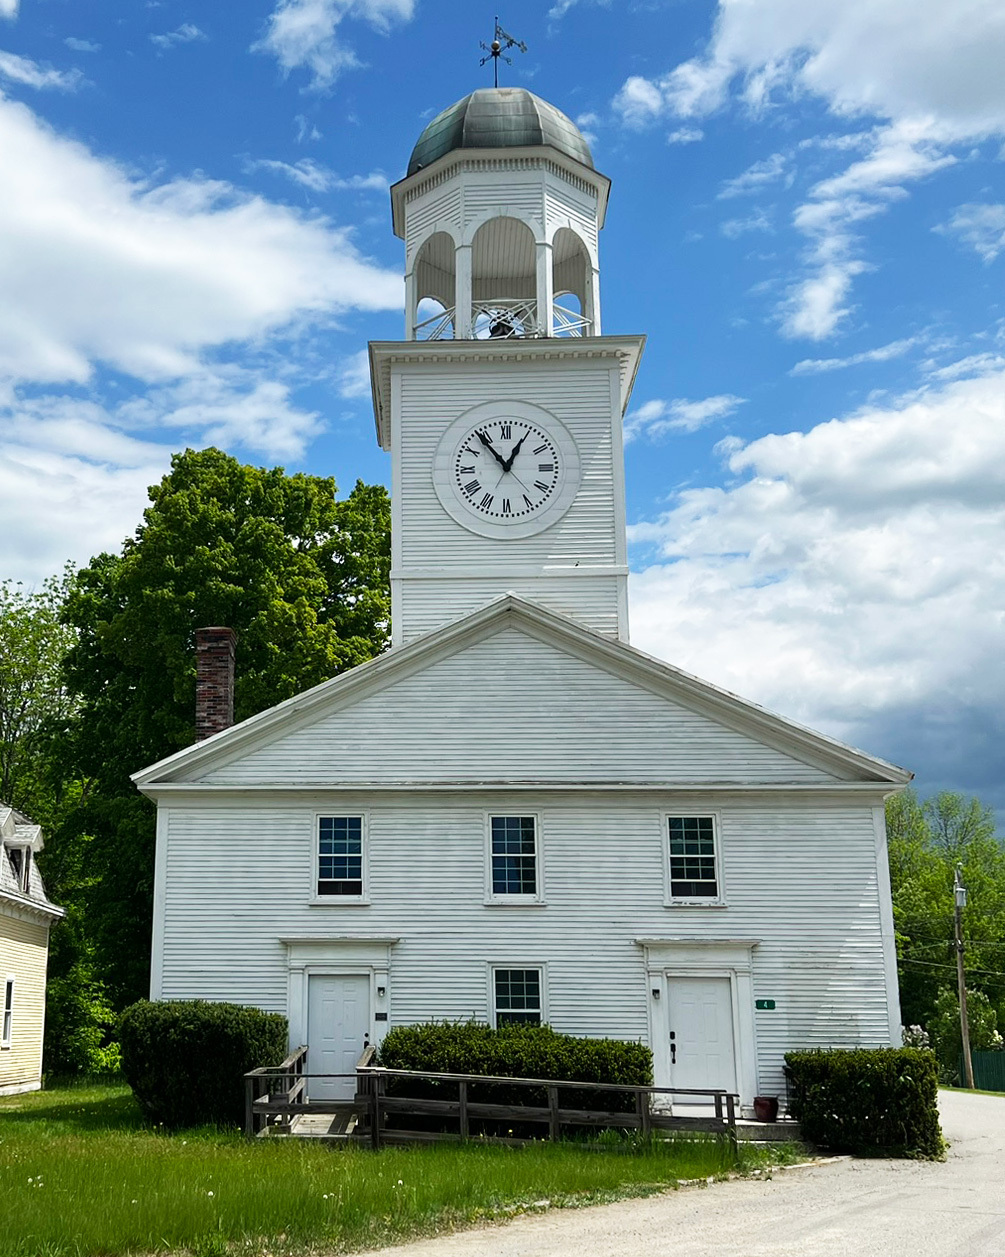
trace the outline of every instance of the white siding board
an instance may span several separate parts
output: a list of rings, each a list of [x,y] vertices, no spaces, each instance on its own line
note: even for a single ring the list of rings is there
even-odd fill
[[[612,459],[611,365],[582,365],[579,371],[527,364],[524,368],[459,370],[455,364],[441,370],[417,367],[401,374],[401,422],[402,564],[468,567],[479,562],[511,562],[517,565],[554,562],[581,563],[614,562],[616,557],[614,491],[610,470]],[[457,417],[478,404],[508,397],[532,401],[553,413],[572,430],[582,462],[581,492],[560,523],[515,545],[512,541],[480,537],[461,527],[444,512],[431,482],[434,456],[442,434]]]
[[[506,628],[383,688],[349,706],[286,734],[201,778],[211,784],[426,781],[503,779],[526,781],[822,782],[835,780],[817,768],[629,682],[515,628]]]
[[[544,576],[522,577],[512,574],[502,573],[493,577],[471,574],[459,579],[414,579],[402,582],[400,612],[405,626],[401,642],[406,643],[461,616],[478,609],[501,595],[511,592],[578,621],[599,634],[617,640],[619,632],[619,597],[626,578],[618,575]]]
[[[165,907],[162,996],[226,999],[284,1012],[289,974],[282,937],[395,937],[389,977],[390,1026],[435,1018],[489,1017],[488,966],[498,964],[546,966],[549,1018],[556,1028],[574,1033],[647,1040],[647,978],[640,938],[759,939],[753,953],[753,993],[777,1001],[776,1012],[757,1012],[758,1089],[784,1095],[782,1056],[790,1048],[837,1044],[879,1046],[889,1041],[871,808],[861,805],[733,800],[718,803],[729,905],[721,909],[665,907],[663,871],[664,814],[711,806],[700,794],[639,802],[621,797],[543,791],[517,803],[502,791],[471,798],[445,793],[421,798],[381,797],[379,790],[348,798],[319,795],[249,811],[238,803],[170,808],[167,826],[169,876]],[[518,809],[540,815],[544,904],[532,907],[486,906],[484,814]],[[310,904],[313,827],[316,811],[368,812],[370,904]]]

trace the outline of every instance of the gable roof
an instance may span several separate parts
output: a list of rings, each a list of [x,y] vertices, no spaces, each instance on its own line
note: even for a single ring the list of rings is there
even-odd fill
[[[650,656],[625,643],[605,639],[560,614],[507,593],[485,607],[170,756],[132,775],[139,789],[156,795],[160,786],[197,785],[213,776],[221,785],[235,782],[223,769],[338,711],[350,711],[371,697],[417,674],[430,673],[436,666],[507,629],[515,629],[623,682],[789,757],[791,764],[811,765],[820,771],[813,781],[817,784],[865,783],[896,788],[909,782],[911,773],[777,715]],[[380,772],[381,741],[377,736],[366,748],[373,782],[387,780]],[[590,778],[591,784],[603,784],[600,778]]]

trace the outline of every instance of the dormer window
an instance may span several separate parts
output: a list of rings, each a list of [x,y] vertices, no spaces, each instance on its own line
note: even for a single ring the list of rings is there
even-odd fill
[[[30,880],[31,848],[27,847],[10,847],[8,851],[8,858],[17,883],[18,890],[23,894],[28,895]]]

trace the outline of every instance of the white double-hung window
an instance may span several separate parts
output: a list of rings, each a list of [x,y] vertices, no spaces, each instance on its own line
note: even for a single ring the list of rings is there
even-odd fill
[[[722,903],[723,897],[717,819],[714,815],[671,816],[667,817],[667,861],[669,902],[705,904]]]
[[[538,901],[540,897],[540,869],[538,823],[535,815],[491,815],[488,819],[488,879],[489,899],[494,902],[517,902]]]
[[[10,1048],[12,1039],[13,1004],[15,979],[11,974],[5,978],[2,1014],[2,1030],[0,1030],[0,1048]]]
[[[512,1024],[541,1024],[543,1005],[543,976],[541,968],[512,968],[495,967],[493,971],[494,1024],[496,1028]]]
[[[317,897],[343,901],[363,899],[365,890],[365,818],[359,815],[345,816],[324,816],[317,817],[316,846],[316,873],[315,892]]]

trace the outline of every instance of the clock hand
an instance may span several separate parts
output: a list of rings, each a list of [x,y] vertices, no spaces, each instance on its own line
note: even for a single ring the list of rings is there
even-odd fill
[[[498,451],[495,449],[490,440],[484,432],[479,429],[477,435],[482,444],[489,450],[497,462],[502,466],[504,471],[508,469],[505,461]]]
[[[523,435],[512,449],[508,458],[504,463],[504,470],[510,473],[514,461],[522,445],[529,433],[529,429]]]

